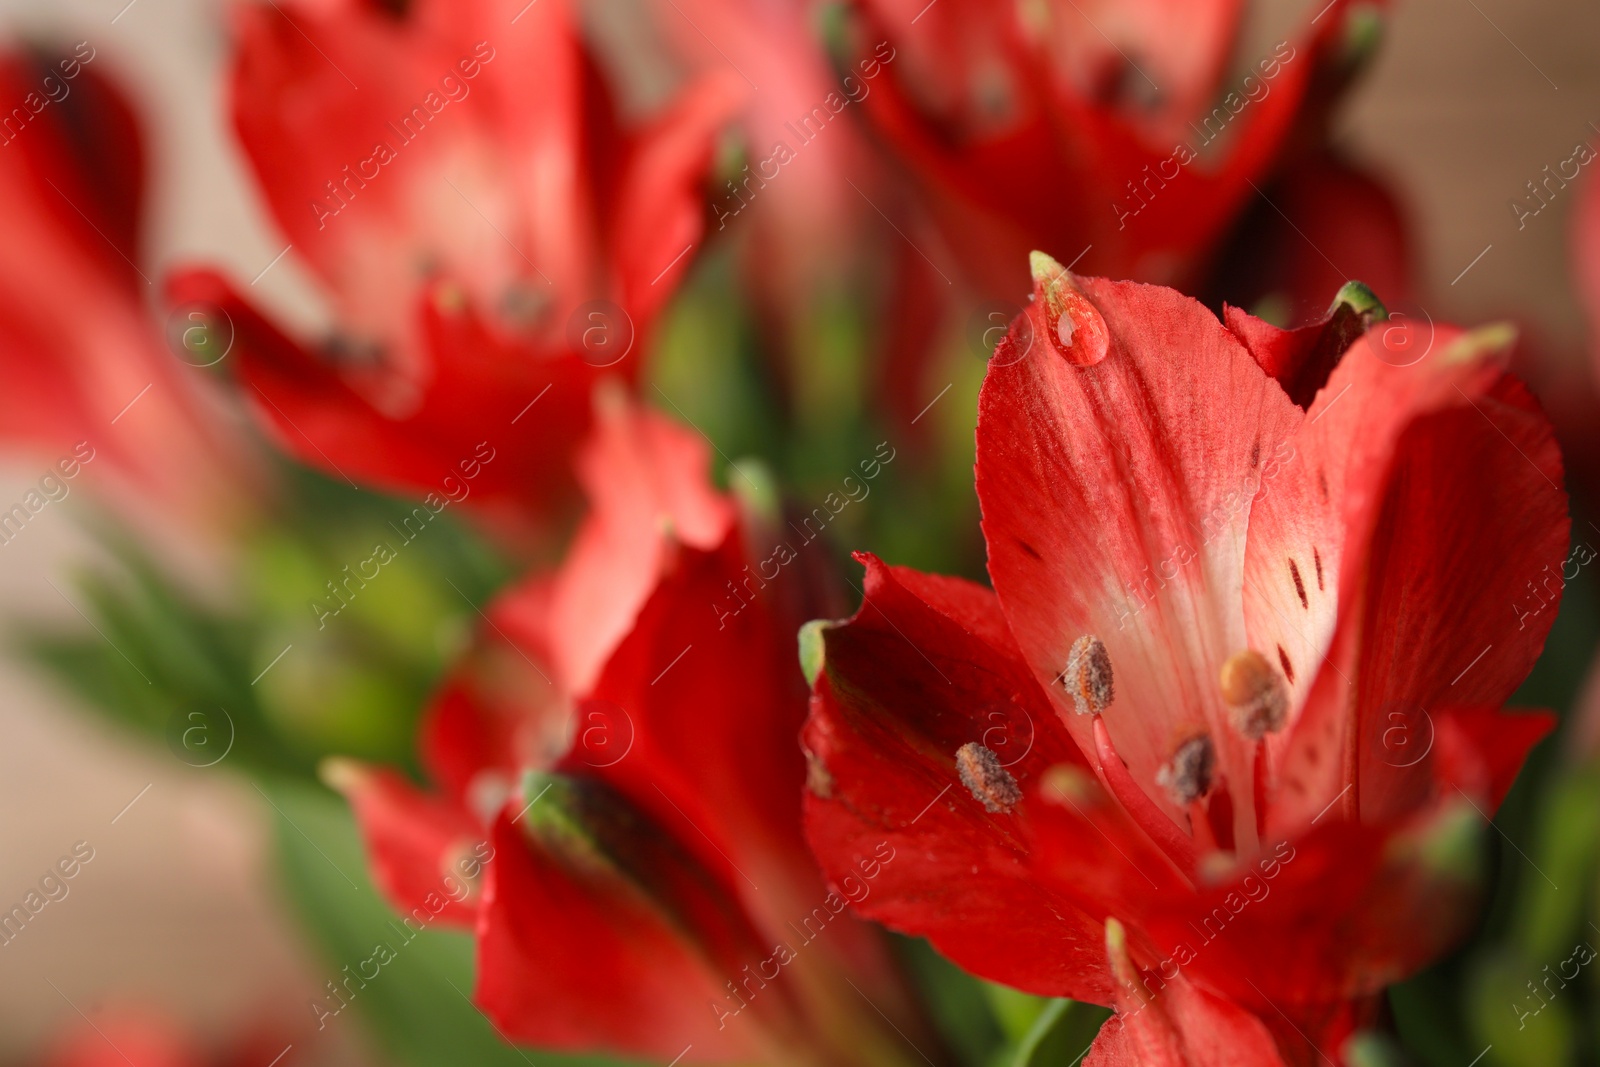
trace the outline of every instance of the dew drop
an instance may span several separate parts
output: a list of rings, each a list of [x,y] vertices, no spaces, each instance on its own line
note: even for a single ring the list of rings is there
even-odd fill
[[[1057,322],[1057,336],[1062,346],[1070,349],[1075,328],[1070,315],[1063,315]]]
[[[1074,286],[1071,275],[1051,257],[1035,252],[1031,261],[1033,276],[1041,298],[1040,303],[1054,348],[1071,364],[1081,367],[1093,366],[1105,358],[1108,351],[1108,334],[1104,320],[1092,303]]]

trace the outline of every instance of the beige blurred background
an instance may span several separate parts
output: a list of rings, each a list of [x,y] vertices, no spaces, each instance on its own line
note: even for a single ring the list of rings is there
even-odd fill
[[[181,767],[166,751],[108,737],[92,720],[16,664],[0,663],[0,904],[9,909],[75,841],[90,841],[96,857],[73,882],[69,898],[46,909],[0,956],[0,1060],[11,1059],[83,1010],[130,990],[206,1035],[219,1036],[275,1010],[300,1011],[315,978],[267,867],[263,801],[246,783]],[[1585,359],[1585,322],[1568,280],[1570,189],[1520,231],[1508,202],[1547,166],[1565,160],[1600,120],[1600,3],[1577,0],[1414,0],[1395,4],[1391,30],[1377,63],[1342,114],[1339,137],[1352,153],[1392,180],[1411,212],[1426,280],[1425,301],[1437,317],[1470,323],[1513,313],[1528,320],[1564,359]],[[105,67],[123,76],[143,113],[168,117],[151,128],[154,252],[162,263],[196,257],[222,263],[237,276],[254,277],[285,244],[266,225],[227,136],[218,86],[224,57],[223,6],[211,0],[0,0],[0,34],[93,43]],[[0,553],[0,624],[44,616],[67,623],[75,612],[49,585],[91,550],[65,508],[54,508]],[[256,288],[285,315],[315,316],[311,291],[290,257],[275,266]],[[1305,15],[1306,3],[1275,0],[1257,5],[1253,39],[1271,36]],[[40,472],[0,465],[0,500],[20,495]]]

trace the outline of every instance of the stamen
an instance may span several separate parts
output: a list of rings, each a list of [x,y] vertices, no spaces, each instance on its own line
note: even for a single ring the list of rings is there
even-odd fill
[[[1176,806],[1183,808],[1205,796],[1211,788],[1215,761],[1215,750],[1209,735],[1200,734],[1185,741],[1177,748],[1169,762],[1157,770],[1156,781],[1166,792]]]
[[[1259,653],[1250,648],[1236,654],[1223,664],[1220,674],[1220,686],[1224,700],[1231,708],[1233,725],[1242,734],[1252,740],[1258,740],[1267,733],[1281,729],[1287,721],[1289,710],[1289,690],[1283,676]]]
[[[1010,812],[1023,797],[1015,779],[1002,765],[994,752],[978,743],[969,742],[956,751],[956,763],[960,779],[976,799],[983,803],[987,811],[993,813]]]
[[[1071,697],[1077,714],[1102,714],[1114,700],[1114,681],[1111,662],[1105,645],[1094,635],[1083,635],[1074,642],[1069,651],[1067,665],[1056,679]]]

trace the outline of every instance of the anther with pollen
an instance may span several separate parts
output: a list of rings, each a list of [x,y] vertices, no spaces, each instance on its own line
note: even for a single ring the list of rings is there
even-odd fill
[[[1258,651],[1247,649],[1232,656],[1223,664],[1220,674],[1220,685],[1223,698],[1230,709],[1233,724],[1240,733],[1252,740],[1258,740],[1267,733],[1281,729],[1287,721],[1289,710],[1289,687],[1282,675]]]
[[[1070,648],[1066,666],[1056,679],[1071,697],[1077,715],[1102,714],[1111,704],[1114,698],[1114,683],[1111,661],[1105,645],[1094,635],[1085,635],[1078,638]]]
[[[1184,808],[1205,796],[1211,789],[1215,762],[1215,750],[1209,735],[1200,734],[1185,741],[1176,749],[1168,763],[1159,768],[1156,775],[1156,783],[1163,788],[1176,806]]]
[[[957,750],[955,759],[960,779],[976,799],[983,803],[987,811],[993,813],[1010,812],[1023,797],[1015,778],[1005,768],[992,750],[970,741]]]

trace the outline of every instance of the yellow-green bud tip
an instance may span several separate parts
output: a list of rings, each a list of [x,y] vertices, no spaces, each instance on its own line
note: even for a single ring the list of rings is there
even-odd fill
[[[1384,321],[1389,317],[1386,308],[1373,291],[1365,284],[1356,280],[1349,280],[1340,288],[1329,310],[1332,311],[1341,305],[1347,305],[1370,321]]]
[[[798,635],[798,645],[800,664],[808,685],[814,687],[824,665],[825,659],[823,632],[830,620],[818,619],[805,623],[800,629]]]
[[[1484,326],[1465,333],[1450,344],[1442,354],[1445,362],[1469,362],[1501,358],[1509,355],[1518,338],[1517,328],[1508,321]]]
[[[1035,250],[1030,252],[1029,259],[1032,277],[1036,284],[1047,286],[1064,278],[1066,271],[1056,259],[1044,252]]]

